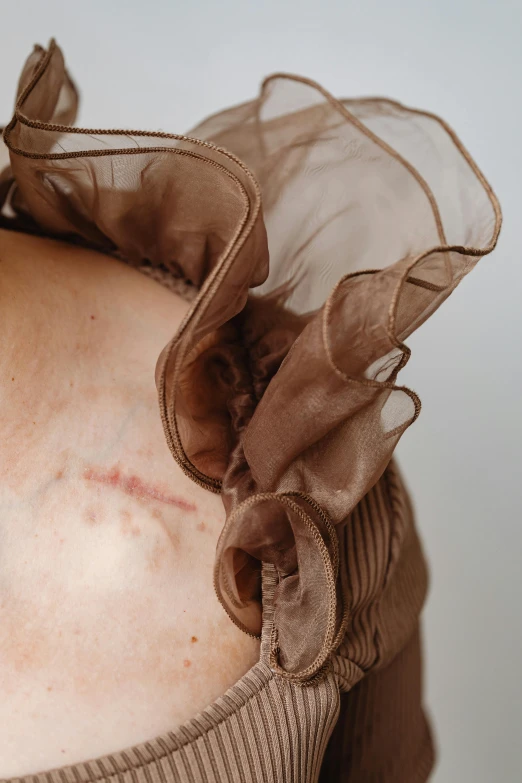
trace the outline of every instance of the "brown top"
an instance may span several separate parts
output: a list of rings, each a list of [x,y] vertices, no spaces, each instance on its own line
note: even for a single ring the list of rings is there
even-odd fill
[[[63,238],[114,254],[152,276],[183,279],[197,294],[183,323],[157,361],[156,380],[165,435],[175,459],[194,481],[222,496],[228,516],[218,544],[215,566],[215,591],[232,620],[248,634],[263,634],[262,661],[225,697],[196,720],[210,731],[229,731],[223,749],[241,742],[242,775],[221,767],[214,744],[205,762],[195,749],[203,734],[185,728],[138,750],[67,770],[55,780],[104,780],[139,765],[160,764],[165,780],[262,780],[259,769],[287,770],[266,780],[315,780],[339,707],[333,694],[331,717],[326,717],[324,687],[348,691],[371,667],[389,665],[413,645],[425,586],[424,568],[405,493],[390,460],[397,441],[421,410],[416,394],[395,382],[410,353],[402,341],[436,309],[480,257],[495,248],[501,221],[499,205],[487,182],[453,133],[439,118],[384,99],[336,100],[319,86],[299,77],[276,75],[266,80],[257,99],[209,118],[188,137],[159,133],[73,129],[78,96],[54,41],[47,51],[36,47],[22,73],[15,115],[3,133],[12,163],[0,180],[1,226]],[[408,774],[403,767],[364,780],[423,780],[429,765],[421,736]],[[268,680],[294,704],[278,708],[261,695]],[[295,757],[274,761],[276,745],[299,748],[304,773]],[[236,720],[255,726],[257,762],[250,745]],[[270,711],[283,733],[268,739],[269,727],[263,722]],[[284,740],[280,709],[298,723]],[[406,714],[419,726],[420,695]],[[310,749],[310,732],[320,726],[322,739]],[[262,613],[261,566],[266,577]],[[250,692],[255,693],[256,706],[245,707]],[[409,683],[404,698],[418,692]]]

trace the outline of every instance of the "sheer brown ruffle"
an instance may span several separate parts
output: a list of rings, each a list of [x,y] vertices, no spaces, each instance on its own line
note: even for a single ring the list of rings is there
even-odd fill
[[[76,115],[77,93],[53,41],[47,51],[36,47],[22,73],[15,115],[3,134],[11,155],[11,168],[0,180],[4,201],[2,224],[85,243],[137,266],[187,280],[199,289],[185,320],[158,360],[156,379],[165,434],[175,459],[194,481],[222,495],[228,516],[216,552],[215,584],[218,597],[236,624],[255,635],[260,629],[260,562],[278,566],[273,667],[291,679],[310,680],[340,642],[347,619],[347,599],[335,530],[383,472],[402,433],[420,412],[418,396],[395,381],[410,355],[403,341],[438,307],[479,259],[493,249],[501,226],[500,208],[490,186],[451,130],[438,118],[385,99],[337,100],[311,81],[281,74],[267,78],[257,99],[209,118],[187,137],[151,132],[88,130],[69,127]]]

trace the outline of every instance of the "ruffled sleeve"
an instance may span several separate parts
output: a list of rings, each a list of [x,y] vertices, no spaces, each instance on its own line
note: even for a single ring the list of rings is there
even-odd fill
[[[318,85],[295,76],[276,75],[265,81],[258,99],[209,118],[188,137],[132,131],[72,129],[76,93],[54,42],[47,51],[36,49],[23,73],[15,115],[3,134],[11,153],[10,213],[16,221],[31,220],[42,232],[91,245],[138,266],[145,263],[189,280],[199,289],[186,318],[158,360],[156,379],[164,432],[175,459],[194,481],[221,494],[228,514],[216,551],[215,584],[217,595],[234,622],[251,634],[260,630],[260,563],[271,562],[278,569],[272,667],[291,679],[308,680],[318,672],[342,640],[347,620],[345,579],[339,553],[337,529],[382,474],[399,439],[421,410],[417,396],[396,381],[410,354],[403,341],[438,307],[480,258],[495,247],[502,219],[492,190],[453,132],[439,118],[384,99],[336,100]]]

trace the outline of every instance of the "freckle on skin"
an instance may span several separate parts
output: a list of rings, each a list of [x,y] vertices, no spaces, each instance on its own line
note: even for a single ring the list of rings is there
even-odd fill
[[[95,320],[95,316],[93,315],[90,316],[91,320]]]
[[[184,659],[183,664],[185,668],[187,668],[191,666],[191,661],[188,659]]]
[[[63,470],[58,470],[55,475],[55,479],[61,479],[63,476]]]
[[[198,641],[198,638],[196,636],[192,636],[191,638],[191,642],[194,643]]]
[[[203,532],[206,530],[206,525],[203,521],[199,523],[198,524],[196,527],[198,531]]]

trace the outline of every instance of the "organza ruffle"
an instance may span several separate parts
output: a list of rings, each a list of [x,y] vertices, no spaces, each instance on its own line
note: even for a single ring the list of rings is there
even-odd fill
[[[260,632],[260,563],[273,562],[280,576],[275,596],[274,668],[292,679],[308,680],[319,671],[341,639],[347,620],[346,586],[339,560],[336,529],[383,473],[402,434],[418,415],[421,403],[413,392],[397,384],[397,375],[410,356],[404,341],[442,302],[479,259],[494,248],[502,222],[498,202],[482,174],[449,127],[432,114],[409,109],[387,99],[337,100],[310,80],[282,74],[267,78],[257,99],[211,117],[187,135],[73,128],[78,96],[53,41],[47,52],[37,46],[22,74],[15,114],[4,133],[12,168],[1,176],[2,225],[85,243],[140,268],[144,265],[187,281],[199,290],[183,323],[159,357],[156,376],[164,432],[175,459],[193,480],[222,495],[228,516],[216,551],[215,578],[216,593],[233,620],[250,634]]]

